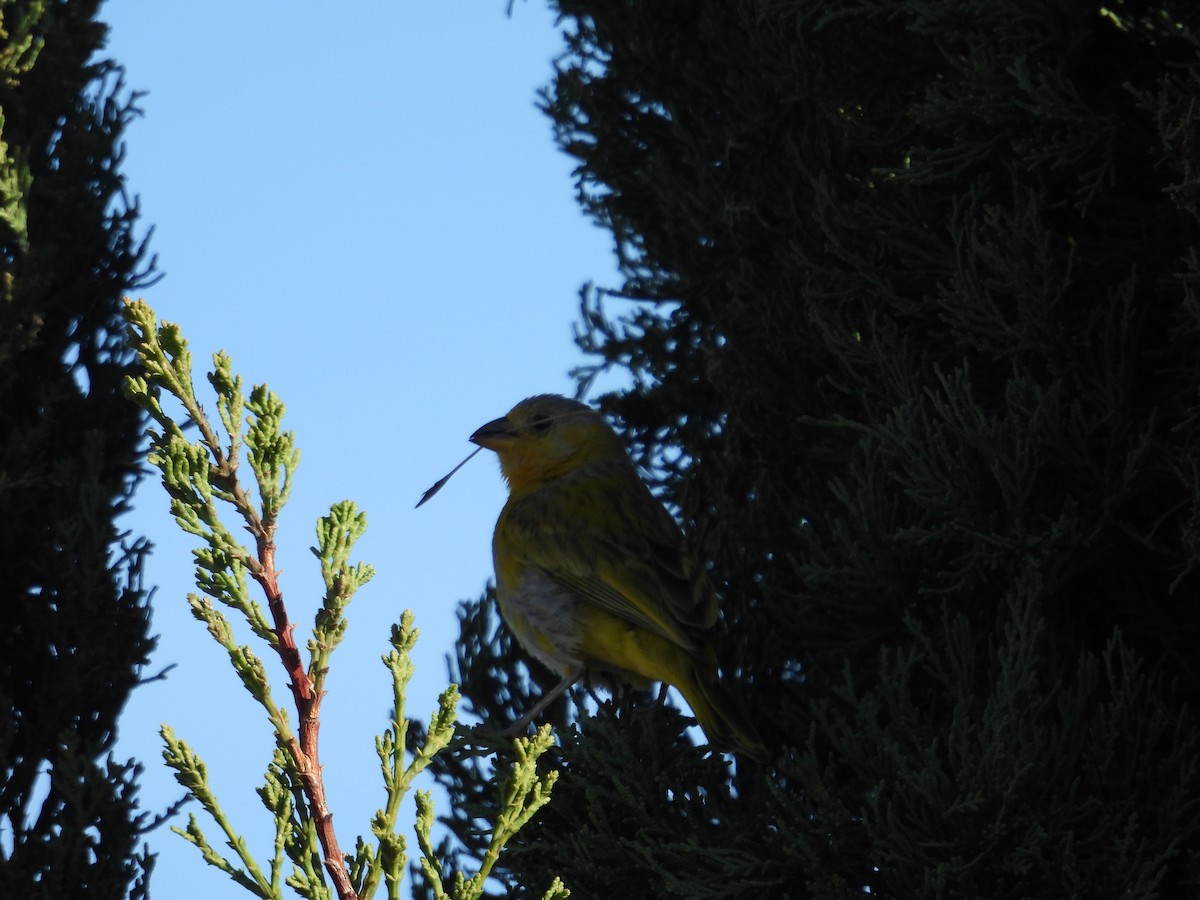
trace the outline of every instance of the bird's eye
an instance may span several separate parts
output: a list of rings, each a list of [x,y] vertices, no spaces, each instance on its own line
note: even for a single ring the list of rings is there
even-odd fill
[[[551,426],[552,422],[551,418],[545,415],[539,415],[532,418],[529,423],[531,430],[538,434],[544,434],[548,432]]]

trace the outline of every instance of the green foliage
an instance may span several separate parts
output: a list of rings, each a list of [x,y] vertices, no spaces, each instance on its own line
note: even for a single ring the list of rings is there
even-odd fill
[[[560,750],[558,799],[522,837],[500,877],[527,884],[554,870],[585,897],[977,897],[1177,897],[1200,891],[1200,733],[1197,729],[1200,536],[1200,193],[1197,172],[1200,18],[1190,4],[963,2],[626,2],[558,0],[569,45],[544,101],[562,147],[576,158],[580,203],[613,234],[624,281],[616,290],[584,290],[580,344],[596,358],[579,377],[616,365],[632,373],[635,390],[602,399],[721,583],[728,630],[721,657],[776,753],[768,769],[703,760],[669,720],[644,728],[578,709],[579,734]],[[527,662],[498,636],[486,602],[466,606],[458,664],[467,700],[490,723],[525,701]],[[439,773],[459,802],[478,802],[485,770],[463,765]],[[481,853],[459,818],[459,857]]]
[[[551,790],[559,774],[553,770],[542,776],[537,773],[538,758],[554,744],[553,732],[549,726],[542,726],[533,738],[519,738],[516,743],[516,758],[501,784],[499,794],[499,811],[495,828],[487,844],[479,871],[468,880],[460,870],[454,873],[452,891],[448,893],[442,888],[444,873],[430,839],[434,820],[431,795],[427,790],[417,794],[418,831],[423,853],[421,864],[428,885],[438,900],[477,900],[483,895],[485,884],[505,845],[540,810],[549,802]],[[556,876],[543,896],[543,900],[564,900],[571,895]],[[437,729],[436,719],[431,725],[431,732]]]
[[[44,42],[39,30],[45,11],[45,2],[19,4],[6,0],[0,7],[0,80],[9,91],[19,91],[23,79],[33,68]],[[11,145],[4,137],[4,113],[0,108],[0,221],[9,233],[9,238],[23,251],[28,251],[28,201],[32,180],[24,149],[19,145]],[[11,274],[5,283],[5,300],[13,300]]]
[[[132,357],[121,339],[120,294],[146,283],[153,268],[134,232],[138,210],[127,198],[120,169],[122,134],[136,110],[113,63],[92,59],[103,47],[104,27],[95,20],[98,2],[50,2],[0,1],[0,565],[5,573],[4,626],[0,635],[0,896],[30,898],[144,896],[153,859],[138,848],[149,822],[136,803],[138,764],[112,758],[117,718],[153,649],[141,566],[148,544],[119,530],[116,519],[128,508],[136,475],[142,416],[120,393]]]
[[[265,866],[259,863],[210,786],[204,761],[168,726],[163,726],[164,758],[179,782],[221,831],[232,856],[215,850],[195,816],[175,832],[197,847],[204,859],[258,898],[282,898],[287,887],[309,900],[370,898],[382,887],[392,900],[399,897],[407,860],[405,840],[397,828],[400,805],[416,777],[450,744],[456,730],[457,687],[444,690],[427,732],[411,741],[405,711],[407,688],[413,673],[411,651],[418,636],[409,611],[391,631],[391,650],[382,658],[393,684],[393,717],[375,743],[386,798],[369,823],[373,840],[358,836],[353,853],[342,853],[332,825],[318,745],[320,707],[333,653],[347,631],[346,611],[354,594],[374,576],[373,566],[350,562],[355,543],[366,531],[366,517],[350,500],[337,503],[318,521],[316,554],[326,590],[302,659],[280,590],[275,565],[275,530],[300,458],[293,433],[283,430],[284,403],[264,385],[253,387],[248,398],[227,354],[216,352],[208,382],[216,393],[219,428],[207,416],[194,390],[191,355],[177,325],[159,322],[146,302],[129,301],[124,311],[142,367],[125,381],[126,394],[151,417],[149,461],[160,471],[176,523],[203,543],[195,552],[198,593],[187,596],[193,613],[223,649],[252,699],[266,710],[276,744],[258,795],[275,824],[274,852]],[[547,803],[557,773],[537,774],[536,762],[553,741],[548,727],[533,738],[519,739],[512,746],[517,759],[498,796],[496,824],[478,873],[467,880],[459,872],[447,890],[432,851],[432,801],[428,792],[417,792],[417,839],[423,854],[420,865],[441,899],[475,900],[506,843]],[[236,643],[234,627],[221,609],[231,610],[284,666],[297,723],[272,693],[267,664],[250,647]],[[253,548],[243,544],[221,517],[230,508],[254,540]],[[267,613],[249,594],[247,575],[259,585],[267,599]],[[545,900],[559,900],[569,895],[555,877]],[[255,487],[249,490],[238,474],[243,461],[250,467]],[[196,426],[199,438],[190,441],[181,422]],[[163,401],[178,403],[181,413],[164,410]]]

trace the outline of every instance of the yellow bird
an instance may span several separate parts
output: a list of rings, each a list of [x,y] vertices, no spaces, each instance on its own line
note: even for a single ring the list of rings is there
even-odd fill
[[[673,685],[683,694],[713,747],[762,758],[766,750],[756,731],[721,689],[711,637],[718,615],[717,599],[703,568],[689,552],[680,529],[638,475],[620,439],[598,412],[583,404],[555,395],[538,395],[520,402],[506,415],[481,426],[469,440],[496,453],[510,494],[495,527],[493,549],[498,605],[503,619],[529,653],[563,676],[563,681],[512,728],[520,732],[542,709],[584,675],[643,688],[656,681]]]

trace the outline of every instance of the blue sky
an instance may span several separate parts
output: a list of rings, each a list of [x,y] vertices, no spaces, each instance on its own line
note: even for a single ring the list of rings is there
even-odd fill
[[[547,8],[519,2],[509,20],[503,0],[493,2],[361,0],[338,7],[279,2],[182,4],[109,1],[100,14],[111,26],[108,54],[124,65],[146,115],[129,128],[124,171],[166,278],[142,294],[163,318],[180,324],[199,364],[224,348],[248,385],[265,381],[283,398],[303,456],[278,537],[284,599],[304,635],[322,591],[313,546],[315,522],[334,502],[351,497],[366,511],[371,525],[356,554],[379,571],[350,607],[350,633],[333,658],[323,720],[322,757],[340,841],[350,848],[382,799],[372,737],[385,726],[391,687],[381,662],[390,624],[411,607],[421,632],[409,713],[425,718],[444,687],[458,600],[478,597],[491,573],[490,534],[505,493],[493,457],[481,453],[420,511],[412,507],[422,492],[470,451],[467,435],[530,393],[574,391],[567,371],[584,360],[571,338],[582,282],[615,283],[611,237],[585,219],[574,201],[570,160],[554,147],[549,120],[535,108],[536,90],[548,82],[563,42]],[[218,646],[186,611],[194,541],[176,530],[158,479],[147,479],[124,526],[157,545],[147,568],[159,645],[149,674],[174,665],[167,678],[139,688],[123,713],[117,754],[143,760],[141,801],[156,812],[182,793],[160,761],[159,723],[167,722],[205,759],[215,789],[233,820],[264,858],[270,846],[269,821],[254,793],[272,749],[266,715],[246,696]],[[148,838],[159,859],[151,884],[159,898],[237,896],[241,891],[174,833],[161,829]],[[276,664],[277,698],[284,699],[283,674]],[[205,822],[212,843],[224,846],[214,826]]]

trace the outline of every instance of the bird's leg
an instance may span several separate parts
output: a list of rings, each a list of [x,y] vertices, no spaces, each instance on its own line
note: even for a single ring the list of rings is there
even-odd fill
[[[671,685],[665,681],[660,683],[657,695],[653,702],[647,705],[637,706],[630,710],[629,716],[632,721],[641,721],[652,720],[662,714],[662,710],[666,707],[666,702]]]
[[[511,737],[518,736],[525,732],[529,724],[548,706],[583,677],[585,670],[581,668],[569,673],[562,681],[539,700],[537,704],[502,733],[506,736]]]

